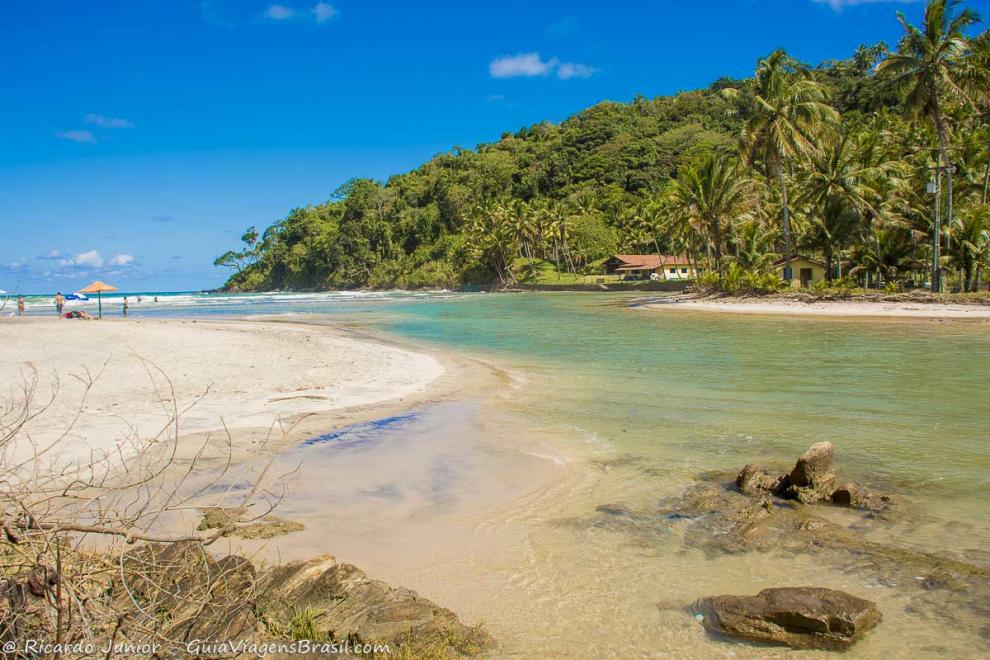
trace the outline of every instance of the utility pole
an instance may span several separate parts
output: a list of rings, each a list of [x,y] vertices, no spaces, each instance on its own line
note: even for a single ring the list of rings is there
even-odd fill
[[[935,195],[932,265],[932,277],[931,292],[942,293],[942,271],[940,266],[942,219],[941,209],[942,205],[942,173],[945,172],[948,176],[951,183],[951,176],[956,170],[955,165],[948,163],[928,167],[934,171],[934,180],[926,184],[926,193]],[[951,188],[950,186],[949,212],[951,214]],[[951,215],[946,218],[951,220]]]

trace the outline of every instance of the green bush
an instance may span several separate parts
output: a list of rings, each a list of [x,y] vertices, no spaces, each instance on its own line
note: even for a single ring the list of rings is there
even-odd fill
[[[734,262],[730,262],[724,269],[722,276],[713,271],[703,273],[697,277],[696,284],[701,290],[711,292],[722,292],[737,295],[764,295],[778,291],[783,284],[779,277],[775,272],[759,269],[746,269]]]
[[[823,280],[815,282],[812,286],[812,290],[816,295],[834,297],[847,297],[851,295],[858,286],[856,279],[850,275],[846,275],[841,278],[830,281]]]

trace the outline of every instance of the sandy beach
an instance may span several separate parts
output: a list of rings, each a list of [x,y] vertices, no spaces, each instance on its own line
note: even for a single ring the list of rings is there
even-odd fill
[[[174,402],[181,411],[179,437],[230,430],[235,443],[252,435],[238,430],[267,429],[281,421],[288,424],[303,415],[331,413],[391,402],[410,402],[446,371],[435,358],[380,343],[350,338],[329,327],[287,323],[227,321],[156,320],[87,322],[50,319],[11,319],[0,322],[0,376],[6,384],[4,399],[21,398],[22,385],[35,369],[38,379],[32,408],[37,412],[51,400],[51,405],[28,423],[23,435],[40,448],[56,442],[79,410],[79,418],[48,458],[60,462],[85,460],[91,452],[126,451],[136,438],[151,439],[169,426]],[[31,451],[30,442],[19,442],[14,457]]]
[[[980,319],[990,319],[990,306],[934,303],[842,301],[806,302],[775,299],[741,298],[701,299],[673,296],[666,299],[653,299],[634,306],[638,309],[661,311],[682,310],[742,314],[841,317]]]

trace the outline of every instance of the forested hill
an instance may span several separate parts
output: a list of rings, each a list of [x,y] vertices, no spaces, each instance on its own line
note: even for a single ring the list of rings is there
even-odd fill
[[[448,286],[471,282],[491,282],[496,274],[474,257],[466,235],[477,207],[487,202],[517,200],[530,203],[540,199],[562,200],[585,211],[601,211],[580,220],[572,242],[577,249],[585,237],[603,244],[590,255],[596,258],[617,248],[607,218],[660,192],[682,162],[710,149],[731,149],[741,123],[715,85],[708,89],[652,99],[638,98],[630,103],[602,102],[558,124],[546,122],[503,135],[501,139],[472,150],[457,148],[438,155],[412,172],[394,176],[385,184],[360,178],[348,182],[325,204],[293,209],[286,218],[266,229],[254,245],[252,232],[247,232],[247,250],[226,256],[229,263],[243,267],[226,286],[243,290],[318,288]]]
[[[878,63],[890,55],[885,45],[859,48],[852,58],[808,69],[780,53],[762,61],[753,80],[719,80],[705,89],[650,99],[641,96],[627,103],[604,101],[578,113],[559,124],[539,123],[472,150],[455,147],[408,173],[395,175],[385,182],[354,178],[335,192],[327,203],[295,209],[259,234],[253,227],[244,234],[242,250],[225,253],[215,263],[235,270],[226,285],[231,290],[424,287],[453,287],[470,283],[510,282],[518,278],[518,263],[543,259],[560,271],[592,272],[601,259],[615,252],[686,251],[701,259],[740,254],[743,249],[780,253],[779,200],[769,158],[739,159],[741,139],[756,107],[754,96],[794,79],[808,80],[843,127],[876,128],[877,117],[902,137],[911,134],[899,111],[896,91],[873,74]],[[735,218],[709,219],[673,204],[675,183],[686,168],[700,168],[723,155],[750,185],[733,213],[757,228],[733,225]],[[786,178],[797,183],[815,152],[785,164]],[[813,219],[797,206],[791,211],[797,231],[812,231]],[[806,84],[793,94],[807,94]],[[841,245],[827,245],[830,254]],[[922,231],[915,246],[924,244]],[[817,135],[809,124],[808,135]]]

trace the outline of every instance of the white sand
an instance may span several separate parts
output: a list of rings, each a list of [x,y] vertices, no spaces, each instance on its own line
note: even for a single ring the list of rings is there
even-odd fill
[[[930,303],[842,301],[816,302],[810,303],[782,300],[736,299],[685,299],[672,297],[668,300],[652,302],[636,307],[642,309],[667,311],[672,310],[684,310],[726,313],[807,316],[852,317],[944,318],[949,319],[990,319],[990,306]]]
[[[180,409],[195,403],[181,418],[179,436],[221,430],[224,423],[231,429],[270,427],[277,419],[290,420],[304,413],[320,413],[399,400],[419,392],[444,373],[444,367],[432,357],[373,342],[343,336],[329,328],[277,322],[118,320],[93,321],[25,318],[0,320],[0,399],[17,398],[29,362],[41,373],[35,408],[49,399],[56,379],[60,387],[53,406],[27,425],[25,433],[40,446],[47,446],[62,433],[81,403],[84,386],[78,377],[88,372],[98,377],[85,400],[79,421],[49,456],[65,461],[85,460],[91,449],[99,451],[128,446],[127,437],[151,438],[169,422],[171,401],[165,374],[172,382]],[[14,454],[22,458],[31,448],[22,440]]]

